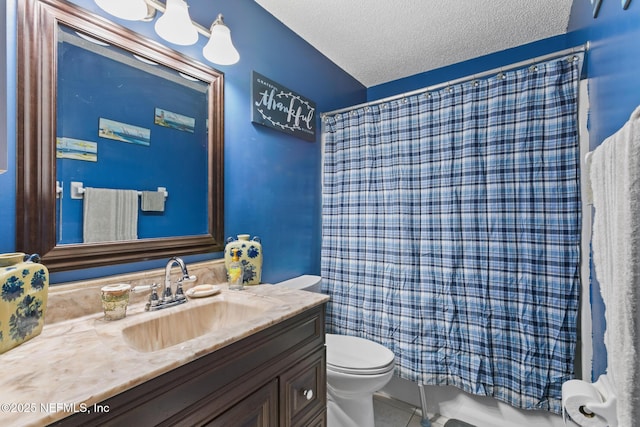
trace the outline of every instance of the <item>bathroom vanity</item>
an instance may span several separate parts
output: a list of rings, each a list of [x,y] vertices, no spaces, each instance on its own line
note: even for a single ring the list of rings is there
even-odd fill
[[[105,425],[186,425],[229,426],[233,425],[254,426],[325,426],[326,390],[323,306],[317,306],[298,315],[164,374],[88,408],[93,413],[78,413],[53,424],[58,426]]]
[[[152,425],[271,426],[326,426],[326,379],[324,313],[328,296],[260,284],[238,292],[224,288],[220,294],[205,298],[192,299],[188,303],[155,312],[144,311],[144,300],[132,301],[125,319],[108,322],[100,312],[65,319],[50,318],[41,335],[0,356],[4,370],[0,380],[0,394],[3,410],[0,414],[0,424],[4,426]],[[100,304],[98,290],[105,282],[74,288],[54,287],[50,294],[52,308],[59,304],[66,314],[77,310],[70,305],[85,305],[82,299]]]

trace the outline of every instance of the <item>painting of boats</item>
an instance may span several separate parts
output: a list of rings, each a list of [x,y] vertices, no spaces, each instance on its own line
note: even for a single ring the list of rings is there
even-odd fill
[[[87,141],[64,137],[60,137],[56,139],[56,157],[84,161],[97,162],[97,143],[95,142]]]
[[[155,109],[154,123],[158,125],[183,131],[193,133],[195,129],[195,118],[193,118],[159,108]]]
[[[103,118],[100,118],[99,123],[99,136],[104,138],[111,139],[134,144],[149,146],[150,144],[150,129],[140,127],[111,120]]]

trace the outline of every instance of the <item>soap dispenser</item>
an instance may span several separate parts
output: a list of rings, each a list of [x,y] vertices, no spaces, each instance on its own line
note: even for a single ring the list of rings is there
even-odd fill
[[[244,288],[243,279],[243,268],[241,263],[239,259],[238,249],[232,249],[231,254],[232,258],[227,271],[228,277],[229,289],[236,290],[241,290]]]

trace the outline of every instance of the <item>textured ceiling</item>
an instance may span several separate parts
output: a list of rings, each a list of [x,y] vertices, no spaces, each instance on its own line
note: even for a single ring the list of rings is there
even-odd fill
[[[254,0],[261,6],[365,86],[369,87],[553,36],[566,33],[572,0],[319,0]]]

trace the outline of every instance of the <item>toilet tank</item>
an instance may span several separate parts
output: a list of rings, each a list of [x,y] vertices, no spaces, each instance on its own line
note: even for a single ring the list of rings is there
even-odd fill
[[[321,292],[321,282],[322,278],[320,276],[312,275],[302,275],[297,277],[274,284],[274,286],[283,286],[291,289],[302,290],[319,293]]]

